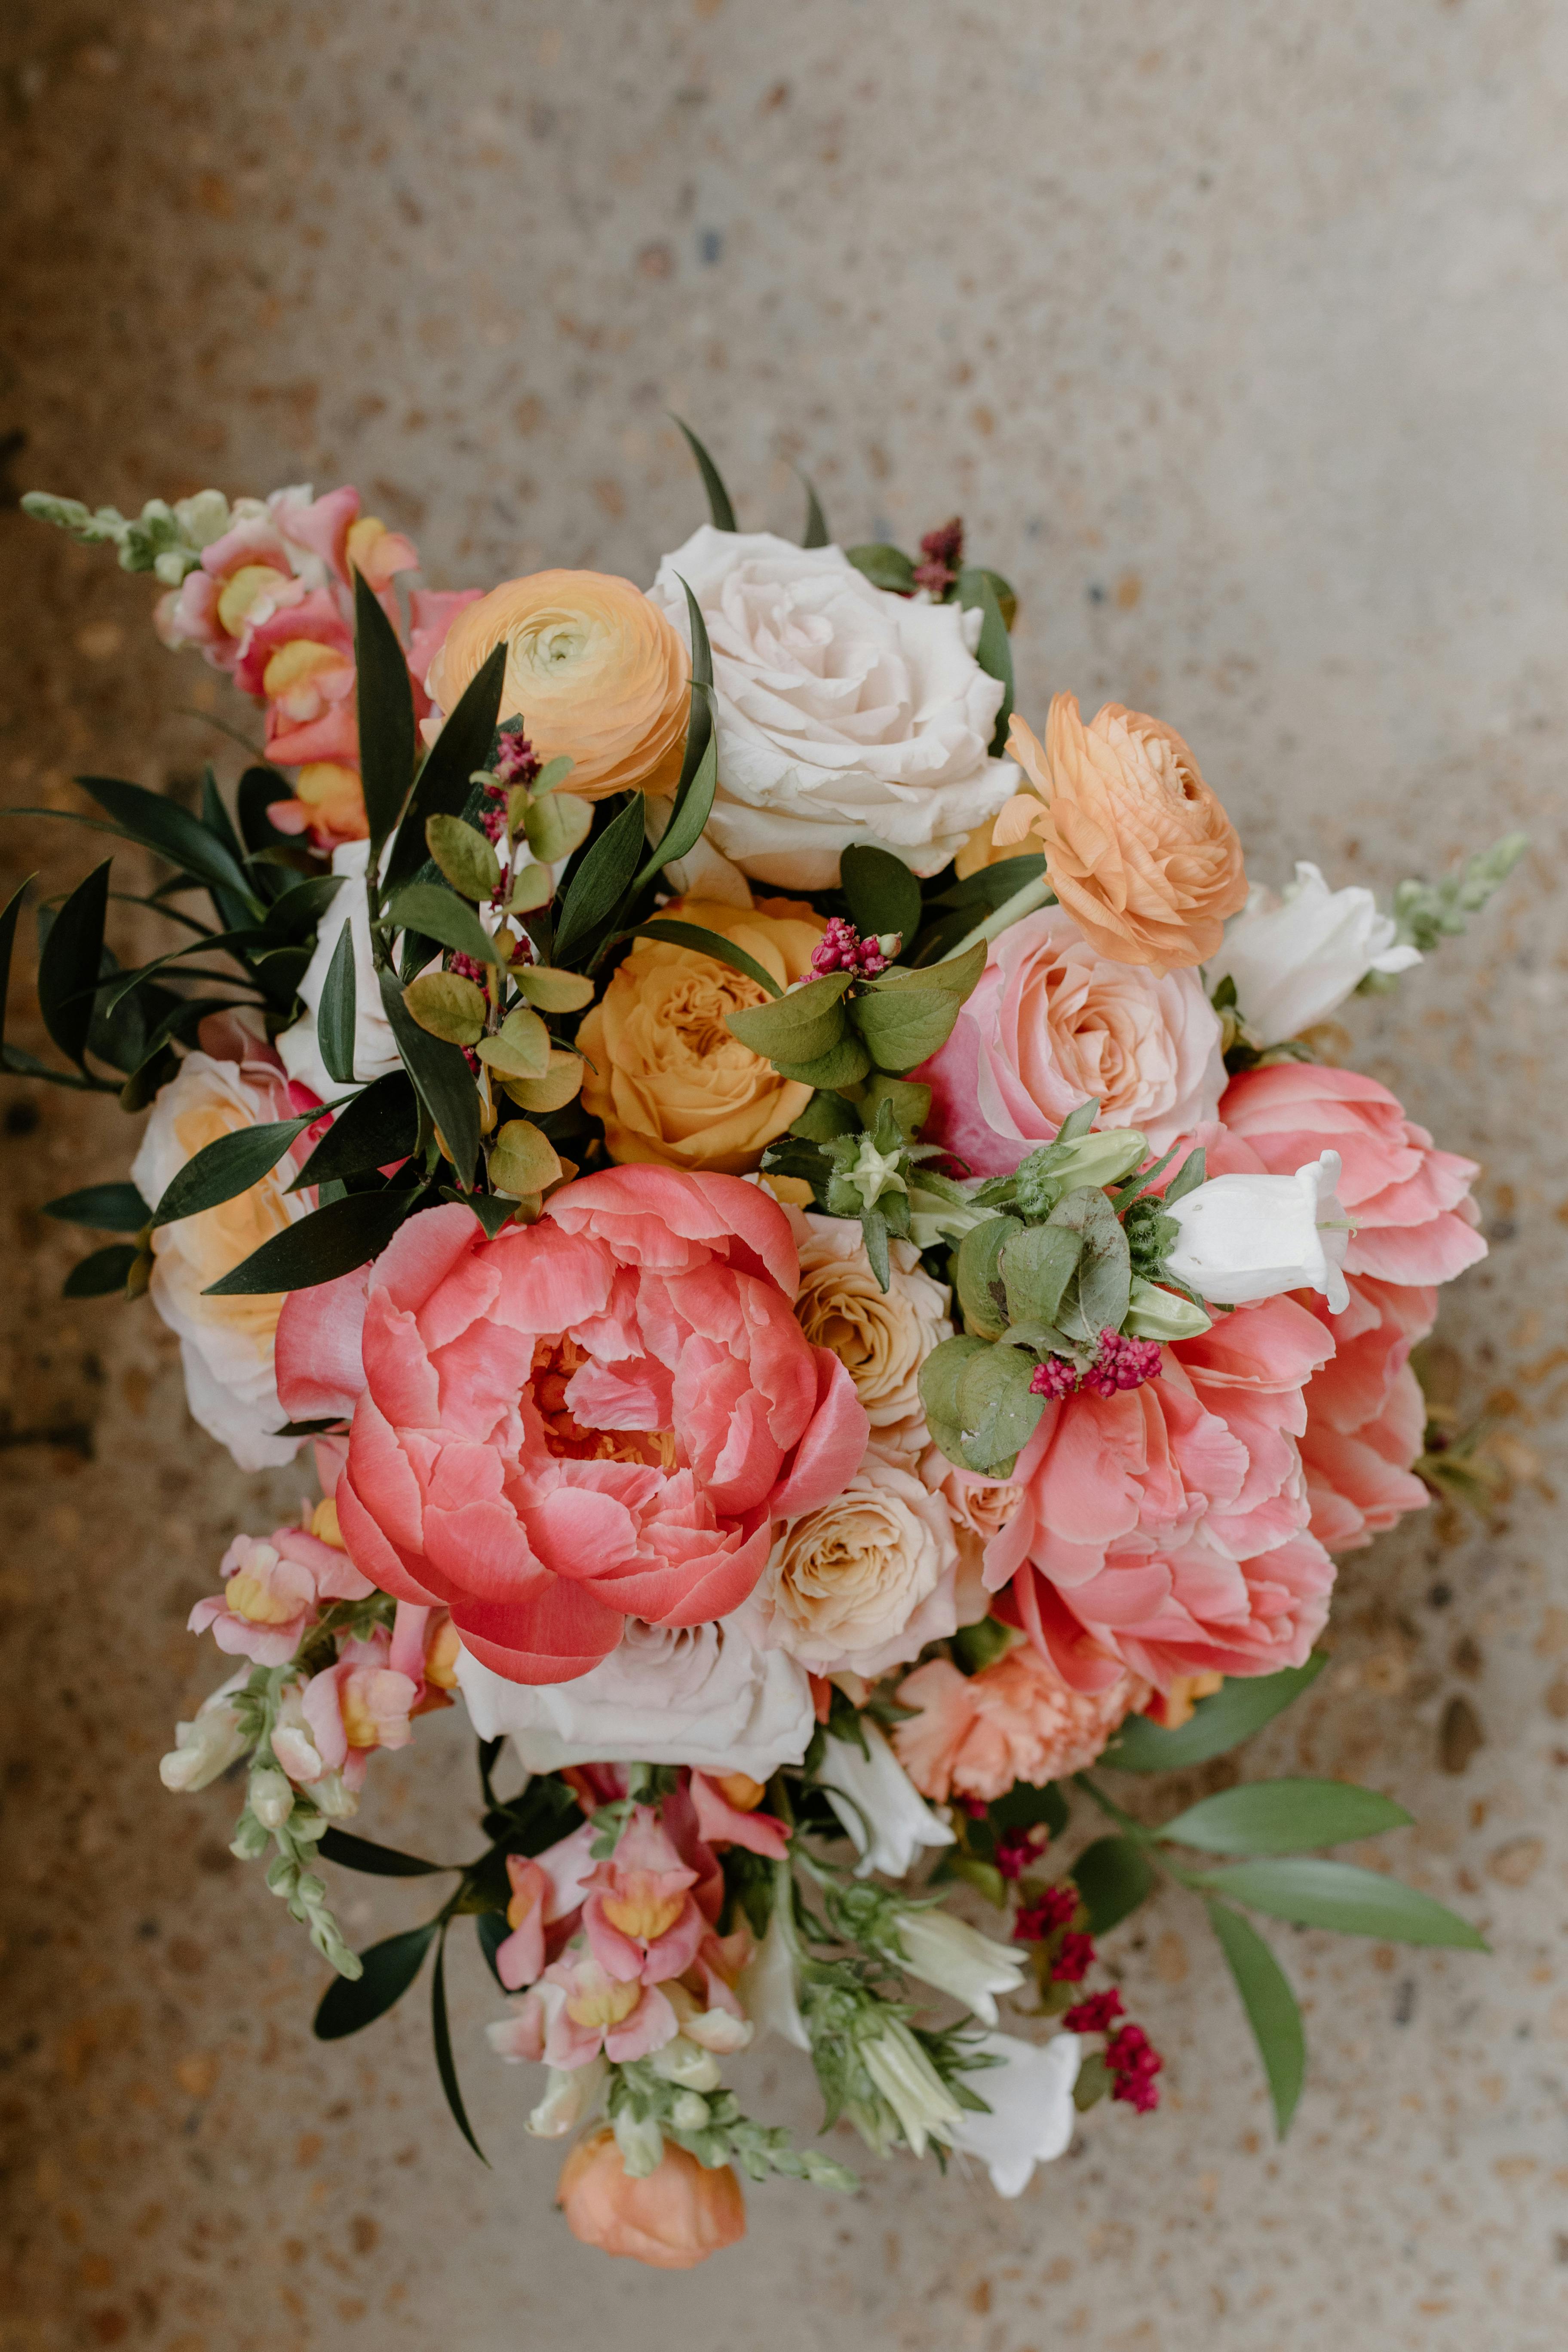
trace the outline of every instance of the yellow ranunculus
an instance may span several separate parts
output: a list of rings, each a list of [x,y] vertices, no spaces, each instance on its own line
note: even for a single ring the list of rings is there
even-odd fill
[[[805,1108],[812,1088],[783,1078],[726,1028],[726,1014],[767,1001],[760,985],[735,970],[688,947],[645,939],[635,945],[579,1029],[577,1045],[588,1062],[582,1090],[584,1107],[604,1123],[609,1155],[618,1162],[651,1162],[699,1172],[742,1173],[757,1168],[763,1151]],[[711,900],[675,902],[667,911],[687,923],[719,933],[746,951],[783,986],[806,976],[824,926],[808,907],[786,900],[761,900],[752,910]]]
[[[428,691],[447,714],[498,644],[508,646],[500,717],[521,717],[528,741],[542,762],[565,753],[574,761],[567,789],[588,801],[634,787],[666,795],[675,790],[683,754],[689,707],[689,667],[685,646],[669,620],[631,581],[598,572],[552,570],[506,583],[466,608],[456,617],[428,673]]]

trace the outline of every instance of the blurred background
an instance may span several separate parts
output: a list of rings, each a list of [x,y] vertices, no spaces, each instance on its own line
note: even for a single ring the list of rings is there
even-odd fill
[[[1559,1502],[1567,1386],[1563,844],[1568,15],[1537,0],[15,0],[0,32],[5,173],[0,361],[0,782],[16,805],[78,808],[77,770],[187,792],[250,714],[216,674],[154,642],[151,587],[15,512],[26,487],[105,502],[353,481],[447,587],[563,563],[650,576],[706,511],[670,408],[710,441],[747,526],[798,533],[805,468],[840,539],[914,541],[958,510],[973,553],[1018,586],[1019,707],[1038,724],[1055,688],[1146,708],[1182,731],[1243,832],[1254,877],[1282,882],[1299,856],[1384,892],[1523,825],[1536,845],[1490,914],[1392,996],[1347,1009],[1354,1052],[1447,1147],[1476,1156],[1492,1256],[1446,1297],[1436,1377],[1461,1423],[1489,1412],[1504,1487],[1489,1514],[1439,1507],[1343,1566],[1326,1675],[1239,1769],[1346,1773],[1389,1791],[1418,1822],[1372,1853],[1484,1925],[1491,1958],[1271,1931],[1308,2006],[1309,2086],[1283,2149],[1238,2009],[1192,1897],[1169,1891],[1107,1948],[1169,2068],[1157,2116],[1100,2108],[1016,2205],[973,2180],[871,2163],[853,2200],[778,2184],[752,2191],[748,2243],[689,2276],[652,2274],[579,2249],[548,2200],[557,2155],[523,2134],[530,2080],[491,2061],[479,2029],[495,2006],[470,1944],[456,1957],[456,2044],[488,2172],[445,2116],[419,1994],[362,2040],[323,2048],[307,2032],[324,1971],[254,1872],[230,1861],[227,1792],[164,1797],[155,1760],[216,1671],[181,1628],[232,1533],[293,1512],[307,1469],[247,1479],[186,1420],[175,1348],[147,1306],[58,1297],[84,1237],[37,1217],[36,1202],[125,1170],[132,1132],[113,1105],[6,1080],[0,1122],[8,1337],[0,1427],[7,1840],[1,2105],[8,2188],[0,2352],[565,2347],[1021,2352],[1237,2352],[1560,2347],[1568,2317],[1568,1601]],[[451,1715],[374,1780],[365,1830],[434,1854],[474,1845],[471,1746]],[[85,869],[87,835],[22,816],[0,835],[5,864],[55,888]],[[750,2105],[813,2129],[804,2060],[752,2059]],[[358,1942],[422,1916],[416,1895],[350,1881],[341,1910]],[[36,1045],[36,1009],[17,975],[13,1034]]]

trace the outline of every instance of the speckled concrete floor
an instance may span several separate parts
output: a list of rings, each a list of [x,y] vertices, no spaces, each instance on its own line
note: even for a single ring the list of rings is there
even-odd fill
[[[1131,1999],[1170,2057],[1168,2102],[1150,2121],[1101,2110],[1021,2203],[898,2168],[844,2205],[781,2187],[753,2194],[749,2244],[689,2278],[656,2277],[579,2251],[547,2202],[554,2159],[521,2132],[522,2081],[487,2063],[477,1961],[457,1969],[458,2047],[493,2172],[480,2171],[445,2123],[417,2013],[324,2053],[305,2033],[321,1972],[259,1882],[227,1859],[224,1798],[165,1799],[153,1769],[172,1721],[213,1675],[180,1623],[235,1528],[265,1528],[300,1482],[241,1478],[185,1423],[174,1350],[147,1309],[58,1301],[77,1244],[31,1205],[126,1162],[118,1113],[9,1086],[4,1142],[9,1384],[0,1429],[9,1780],[5,2045],[10,2267],[0,2305],[4,2352],[128,2344],[179,2352],[385,2345],[730,2347],[1268,2352],[1548,2352],[1568,2321],[1568,1889],[1559,1792],[1568,1777],[1568,1601],[1558,1506],[1564,1382],[1563,797],[1568,18],[1547,0],[21,0],[0,32],[8,129],[0,415],[13,479],[105,499],[355,478],[448,585],[562,562],[648,576],[700,513],[666,408],[692,417],[727,464],[745,520],[791,526],[805,464],[843,537],[914,536],[954,509],[1021,591],[1021,701],[1037,714],[1055,686],[1150,707],[1186,733],[1269,876],[1300,854],[1382,887],[1522,823],[1538,845],[1501,912],[1394,999],[1352,1012],[1357,1053],[1450,1145],[1478,1156],[1494,1255],[1444,1306],[1465,1409],[1497,1412],[1514,1486],[1492,1527],[1434,1513],[1344,1569],[1330,1672],[1246,1768],[1352,1772],[1399,1796],[1420,1826],[1386,1843],[1396,1866],[1486,1925],[1490,1959],[1278,1933],[1310,2007],[1312,2071],[1291,2141],[1273,2147],[1258,2074],[1190,1898],[1170,1894],[1119,1939]],[[13,800],[69,806],[74,768],[166,780],[236,755],[198,715],[229,710],[212,677],[153,644],[144,583],[5,516],[3,772]],[[453,1718],[420,1729],[418,1767],[379,1774],[371,1832],[465,1851],[470,1765]],[[56,883],[80,867],[79,837],[24,821],[4,841]],[[1460,1697],[1484,1737],[1460,1772],[1441,1769],[1438,1724]],[[807,2085],[759,2058],[756,2103],[807,2124]],[[344,1890],[353,1930],[418,1916],[411,1895]]]

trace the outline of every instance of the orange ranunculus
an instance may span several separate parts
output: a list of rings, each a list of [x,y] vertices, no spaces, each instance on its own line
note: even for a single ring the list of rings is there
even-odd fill
[[[602,2251],[664,2269],[688,2269],[744,2236],[744,2198],[735,2173],[727,2166],[709,2169],[675,2143],[667,2143],[661,2161],[651,2174],[636,2179],[626,2172],[613,2132],[604,2127],[581,2140],[569,2154],[560,2178],[557,2200],[575,2238]]]
[[[1020,849],[1037,837],[1044,849],[1050,885],[1096,950],[1118,961],[1163,969],[1196,965],[1218,950],[1225,919],[1244,906],[1247,889],[1239,839],[1182,739],[1158,720],[1109,703],[1085,726],[1075,697],[1062,692],[1051,700],[1044,747],[1022,719],[1014,717],[1008,747],[1041,796],[1019,794],[1000,812],[993,835],[994,849]]]
[[[563,753],[574,761],[567,788],[588,801],[639,786],[655,794],[673,792],[683,755],[689,705],[689,668],[685,646],[669,620],[634,583],[615,575],[553,569],[501,584],[457,616],[427,675],[428,692],[447,714],[498,643],[508,647],[500,716],[521,717],[533,751],[543,762]]]
[[[642,939],[618,967],[602,1000],[584,1019],[576,1042],[587,1063],[581,1096],[585,1108],[604,1122],[609,1155],[618,1162],[652,1162],[695,1172],[745,1173],[757,1168],[764,1148],[802,1114],[812,1089],[784,1078],[726,1028],[726,1014],[768,1001],[760,984],[710,956],[674,943]],[[824,922],[805,905],[784,899],[761,899],[753,908],[697,899],[673,903],[666,912],[734,942],[782,986],[808,976]]]

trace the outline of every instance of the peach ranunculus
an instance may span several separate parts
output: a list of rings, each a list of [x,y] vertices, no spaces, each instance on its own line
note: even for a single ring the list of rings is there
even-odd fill
[[[586,1061],[582,1097],[584,1108],[604,1122],[607,1150],[614,1160],[739,1175],[756,1169],[765,1147],[802,1115],[813,1089],[784,1078],[727,1028],[725,1015],[769,1001],[758,982],[692,948],[660,940],[638,940],[616,969],[602,999],[584,1017],[577,1035]],[[811,976],[811,957],[825,929],[823,921],[803,902],[766,898],[749,909],[712,900],[675,900],[663,912],[719,935],[751,955],[783,987]]]
[[[279,1330],[281,1391],[300,1418],[353,1410],[347,1465],[334,1494],[343,1538],[356,1567],[398,1600],[447,1604],[467,1651],[513,1682],[570,1682],[616,1648],[627,1618],[692,1626],[728,1615],[750,1594],[766,1565],[773,1519],[812,1508],[839,1490],[866,1447],[867,1420],[844,1368],[807,1344],[791,1311],[798,1268],[785,1213],[762,1189],[731,1177],[614,1168],[562,1188],[536,1223],[487,1239],[468,1209],[456,1202],[412,1217],[370,1269],[291,1296]]]
[[[1073,695],[1053,697],[1043,746],[1022,719],[1014,716],[1008,747],[1041,796],[1019,795],[1002,811],[993,833],[994,848],[1043,846],[1050,887],[1099,953],[1121,961],[1165,969],[1199,964],[1220,946],[1225,919],[1243,908],[1247,893],[1240,840],[1181,737],[1161,722],[1118,704],[1106,704],[1086,727]]]
[[[689,709],[689,665],[685,646],[668,619],[634,583],[620,577],[587,571],[551,570],[504,583],[457,617],[426,676],[427,691],[447,714],[499,643],[508,647],[500,717],[521,717],[533,751],[542,762],[565,753],[574,761],[568,789],[590,802],[629,788],[667,794],[674,789],[682,761]]]
[[[924,1643],[956,1631],[954,1591],[958,1550],[945,1501],[926,1486],[910,1462],[872,1449],[838,1494],[785,1525],[774,1546],[761,1596],[769,1616],[769,1640],[817,1675],[848,1670],[870,1678],[914,1657]]]
[[[154,1230],[151,1297],[163,1320],[179,1335],[188,1403],[197,1423],[227,1447],[239,1467],[250,1472],[291,1462],[302,1440],[274,1435],[290,1417],[279,1402],[274,1371],[274,1340],[284,1295],[206,1297],[207,1287],[314,1207],[314,1194],[286,1190],[312,1147],[307,1133],[268,1175],[234,1199]],[[156,1097],[130,1174],[152,1209],[175,1175],[205,1146],[244,1128],[288,1118],[310,1104],[294,1099],[280,1064],[269,1046],[245,1041],[243,1063],[193,1051]]]
[[[1178,969],[1161,974],[1107,954],[1086,940],[1074,917],[1058,906],[1013,923],[990,948],[985,970],[940,1052],[916,1074],[933,1089],[924,1139],[942,1143],[982,1177],[1010,1172],[1035,1146],[1053,1139],[1064,1119],[1089,1097],[1099,1099],[1099,1127],[1141,1129],[1156,1151],[1215,1114],[1226,1082],[1221,1025],[1194,971]]]
[[[605,2127],[584,2137],[571,2152],[563,2169],[556,2199],[574,2237],[609,2254],[628,2257],[660,2269],[689,2269],[745,2235],[744,2200],[739,2180],[729,2166],[706,2168],[679,2146],[667,2142],[660,2163],[649,2175],[636,2177],[626,2174],[613,2132]]]
[[[1162,1377],[1107,1399],[1084,1391],[1048,1404],[1013,1475],[1025,1492],[1016,1510],[985,1549],[985,1581],[994,1593],[993,1614],[1023,1629],[1065,1683],[1083,1693],[1106,1693],[1129,1671],[1161,1689],[1194,1672],[1256,1675],[1302,1664],[1327,1614],[1333,1563],[1309,1528],[1310,1506],[1297,1442],[1307,1426],[1306,1384],[1332,1351],[1331,1335],[1296,1299],[1281,1297],[1235,1309],[1198,1338],[1163,1349]]]
[[[935,1802],[958,1795],[991,1803],[1020,1780],[1037,1787],[1089,1767],[1125,1717],[1148,1698],[1148,1685],[1127,1674],[1099,1694],[1070,1689],[1031,1646],[1024,1643],[971,1676],[945,1659],[929,1660],[903,1680],[897,1694],[899,1705],[917,1711],[899,1722],[892,1738],[900,1759],[920,1793]]]
[[[949,1290],[928,1275],[913,1244],[895,1239],[889,1243],[889,1285],[884,1293],[869,1264],[859,1221],[797,1212],[794,1217],[802,1276],[795,1312],[810,1343],[828,1348],[845,1366],[866,1410],[876,1444],[882,1449],[918,1454],[930,1443],[917,1387],[921,1366],[935,1346],[952,1335]]]

